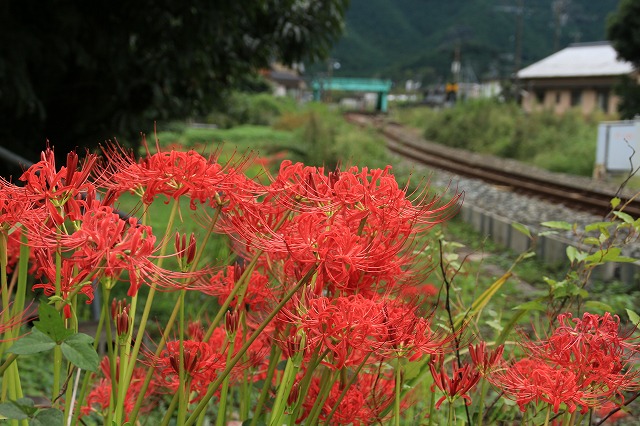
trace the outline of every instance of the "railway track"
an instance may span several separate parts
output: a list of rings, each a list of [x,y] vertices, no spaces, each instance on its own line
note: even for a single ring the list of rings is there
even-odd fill
[[[591,186],[586,180],[582,183],[577,183],[558,174],[539,171],[535,172],[529,167],[514,165],[513,161],[499,159],[430,143],[397,124],[385,121],[370,115],[349,113],[345,116],[348,121],[363,126],[374,126],[385,136],[389,149],[399,155],[424,165],[438,168],[463,176],[479,179],[500,186],[518,193],[522,193],[549,201],[566,205],[572,208],[603,216],[610,212],[612,198],[617,197],[621,199],[624,212],[636,218],[640,218],[640,202],[630,194],[621,195],[612,190],[611,191]]]

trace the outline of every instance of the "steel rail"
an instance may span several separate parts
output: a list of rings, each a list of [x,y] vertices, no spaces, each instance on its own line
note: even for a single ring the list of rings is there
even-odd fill
[[[347,114],[346,119],[361,126],[375,126],[386,139],[388,148],[399,155],[425,165],[434,167],[464,176],[478,179],[508,188],[513,191],[564,205],[579,210],[587,211],[604,217],[612,210],[611,201],[614,197],[620,197],[622,206],[628,202],[623,211],[635,218],[640,218],[640,201],[601,189],[582,187],[555,177],[533,175],[525,170],[508,170],[492,161],[483,162],[481,156],[463,150],[435,146],[409,133],[397,124],[381,122],[373,117],[360,114]]]

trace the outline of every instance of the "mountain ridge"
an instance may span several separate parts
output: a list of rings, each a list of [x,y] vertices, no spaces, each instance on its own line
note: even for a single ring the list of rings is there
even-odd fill
[[[426,84],[445,81],[450,78],[450,71],[456,48],[459,48],[462,68],[469,80],[505,79],[515,71],[517,63],[515,59],[518,17],[522,12],[521,52],[520,69],[554,52],[554,45],[561,49],[575,41],[586,42],[606,40],[606,17],[617,8],[619,0],[538,0],[532,3],[521,0],[476,0],[472,1],[450,0],[444,2],[432,0],[352,0],[345,18],[345,33],[332,49],[329,61],[340,63],[340,67],[332,71],[335,76],[377,77],[420,80]],[[315,74],[327,73],[328,62],[311,67],[310,71]]]

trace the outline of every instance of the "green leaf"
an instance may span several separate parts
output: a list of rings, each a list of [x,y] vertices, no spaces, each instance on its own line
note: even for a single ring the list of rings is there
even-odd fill
[[[514,222],[511,224],[513,228],[530,238],[531,238],[531,233],[529,229],[524,225],[520,223],[516,222]]]
[[[0,415],[8,419],[23,420],[28,418],[30,416],[24,411],[23,406],[14,401],[11,401],[0,404]]]
[[[619,206],[621,202],[621,199],[617,197],[615,197],[610,201],[611,207],[615,209],[615,208]]]
[[[630,320],[634,325],[638,325],[640,322],[640,316],[636,313],[633,311],[629,309],[626,309],[627,315],[628,315]]]
[[[36,416],[29,422],[30,426],[43,426],[60,425],[64,424],[64,414],[60,410],[52,408],[47,408],[49,409],[44,409],[38,412]]]
[[[73,331],[66,329],[63,318],[54,306],[50,305],[45,301],[41,301],[38,309],[39,321],[34,322],[35,327],[52,338],[57,343],[61,343],[64,339],[73,334]]]
[[[517,306],[512,309],[515,310],[523,310],[528,311],[532,310],[539,311],[546,311],[547,307],[547,306],[539,301],[533,300],[535,301],[532,301],[526,302]]]
[[[601,231],[605,230],[605,231],[610,227],[614,225],[612,222],[603,221],[601,222],[597,222],[591,223],[585,226],[585,232],[589,232],[598,230]]]
[[[632,224],[636,221],[633,218],[633,217],[626,213],[621,211],[613,211],[613,214],[622,220],[626,223],[631,224]]]
[[[61,345],[62,352],[66,359],[76,366],[84,370],[95,372],[98,370],[99,358],[97,353],[91,344],[94,340],[92,338],[82,333],[78,333],[67,338]]]
[[[570,231],[574,230],[573,229],[574,225],[567,222],[561,221],[547,221],[540,224],[543,226],[556,229],[560,229]]]
[[[56,342],[49,336],[43,333],[36,328],[33,328],[31,333],[16,341],[8,350],[8,352],[20,355],[26,355],[49,351],[56,346]]]
[[[586,301],[585,303],[585,307],[589,309],[594,309],[599,310],[603,312],[614,312],[613,308],[609,305],[603,302],[590,300],[592,301]]]

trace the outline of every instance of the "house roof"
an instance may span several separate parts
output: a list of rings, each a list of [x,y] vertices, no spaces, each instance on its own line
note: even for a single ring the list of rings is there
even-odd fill
[[[575,43],[531,65],[520,70],[516,75],[521,79],[567,77],[584,77],[625,75],[631,73],[634,69],[631,63],[618,59],[616,50],[607,42],[595,42],[593,43]]]

